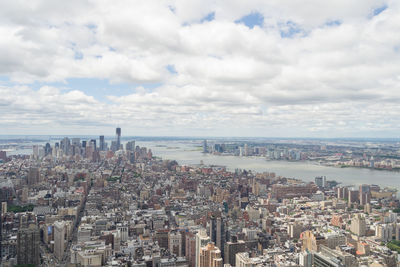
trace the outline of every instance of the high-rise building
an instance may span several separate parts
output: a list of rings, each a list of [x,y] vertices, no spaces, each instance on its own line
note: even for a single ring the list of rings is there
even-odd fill
[[[70,139],[67,137],[66,137],[60,141],[60,147],[62,151],[63,149],[63,151],[65,155],[69,155],[69,152],[71,144]]]
[[[200,252],[201,248],[207,245],[210,241],[210,239],[207,234],[205,230],[206,229],[201,229],[196,235],[196,267],[200,267]]]
[[[130,141],[128,142],[127,142],[125,146],[126,146],[126,150],[129,151],[134,151],[135,149],[135,141]]]
[[[364,205],[368,203],[370,203],[371,196],[371,192],[370,187],[369,185],[364,184],[359,186],[359,195],[360,205]]]
[[[195,267],[196,263],[196,236],[191,232],[187,232],[185,235],[185,256],[188,261],[189,265],[189,267]]]
[[[1,214],[2,216],[6,214],[4,213],[7,213],[7,206],[8,208],[7,201],[6,203],[5,201],[1,203]]]
[[[325,240],[319,233],[308,230],[301,233],[300,238],[302,242],[302,251],[310,251],[314,252],[319,250],[320,245],[325,244]]]
[[[100,151],[105,151],[105,142],[104,135],[102,135],[98,138],[100,139],[99,148]]]
[[[375,237],[381,241],[386,242],[388,242],[392,240],[393,239],[394,229],[393,224],[377,224],[375,227]]]
[[[293,223],[289,223],[287,228],[288,234],[291,237],[289,238],[294,238],[298,239],[299,238],[302,231],[302,227],[300,223],[295,222]]]
[[[6,151],[0,151],[0,161],[5,162],[7,161],[7,156]]]
[[[326,176],[317,176],[319,177],[315,177],[315,184],[320,188],[325,188],[326,186]]]
[[[337,198],[342,199],[347,199],[348,197],[348,191],[349,191],[348,187],[338,187],[337,190]]]
[[[117,137],[116,144],[116,151],[119,150],[120,150],[121,142],[120,137],[121,139],[121,128],[117,127],[119,128],[116,128],[116,133]]]
[[[54,224],[54,254],[57,259],[61,260],[63,257],[65,249],[65,223],[62,221],[56,221]]]
[[[71,139],[72,145],[80,147],[81,145],[80,138],[73,138]]]
[[[236,236],[232,238],[232,242],[227,242],[224,247],[224,264],[230,264],[231,266],[235,266],[236,260],[235,262],[236,257],[236,254],[241,252],[245,252],[246,246],[244,241],[242,240],[237,240],[237,238]]]
[[[208,153],[208,149],[207,140],[204,140],[203,143],[203,153]]]
[[[96,143],[96,139],[92,139],[91,141],[90,139],[90,146],[92,146],[93,147],[93,151],[96,151],[97,149]]]
[[[177,256],[182,256],[182,236],[179,232],[175,231],[172,231],[168,233],[168,243],[169,251]]]
[[[224,244],[226,243],[226,239],[225,220],[221,217],[215,217],[213,215],[210,221],[210,230],[209,228],[211,242],[212,241],[221,251],[221,256],[224,257],[223,250],[224,252]]]
[[[27,184],[29,185],[33,185],[37,184],[40,180],[40,175],[39,168],[35,167],[30,167],[28,173],[27,180]]]
[[[362,193],[364,194],[360,194],[360,205],[365,205],[370,203],[371,199],[371,194],[369,193]]]
[[[365,236],[366,232],[366,222],[364,217],[360,214],[355,214],[351,221],[351,226],[350,228],[351,232],[358,236]]]
[[[217,247],[212,243],[208,243],[206,246],[201,248],[200,253],[200,262],[199,267],[221,267],[223,266],[223,262],[220,249]]]
[[[352,189],[354,190],[349,190],[348,193],[348,202],[349,204],[353,203],[357,203],[359,200],[359,192],[360,191]]]
[[[305,252],[300,253],[299,258],[299,265],[302,267],[312,267],[313,261],[313,254],[307,251],[303,251]]]
[[[26,264],[30,264],[34,265],[39,266],[40,262],[39,252],[40,240],[40,233],[38,228],[34,225],[30,225],[29,228],[23,228],[18,231],[17,238],[17,263],[21,265]]]
[[[130,141],[126,143],[126,153],[130,163],[134,163],[135,161],[135,141]]]
[[[45,152],[45,156],[49,155],[50,153],[51,155],[51,147],[50,143],[46,143],[44,151]]]

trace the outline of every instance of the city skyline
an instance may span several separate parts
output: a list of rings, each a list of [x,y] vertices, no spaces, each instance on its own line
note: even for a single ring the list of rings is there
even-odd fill
[[[376,137],[399,138],[400,108],[397,103],[400,96],[399,62],[400,37],[395,34],[400,28],[399,18],[400,4],[396,1],[337,1],[322,4],[318,1],[311,1],[306,4],[286,1],[245,1],[196,1],[184,2],[172,1],[117,1],[119,3],[70,1],[61,4],[48,1],[34,1],[22,4],[17,1],[0,3],[0,49],[0,121],[1,135],[28,135],[32,134],[71,135],[77,133],[88,135],[111,132],[119,125],[127,135],[144,136],[160,136],[305,137],[333,138],[338,137]]]

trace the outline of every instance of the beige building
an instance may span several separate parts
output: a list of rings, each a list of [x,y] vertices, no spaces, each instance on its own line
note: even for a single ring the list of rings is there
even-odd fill
[[[174,231],[172,231],[168,233],[168,243],[169,251],[177,256],[183,256],[182,253],[182,236],[180,232]]]
[[[200,249],[200,262],[199,267],[221,267],[223,266],[223,262],[220,249],[213,244],[214,243],[210,243],[206,246]]]
[[[205,230],[206,229],[201,229],[196,235],[196,267],[199,267],[200,265],[200,254],[201,248],[207,245],[210,241],[210,239]]]
[[[81,266],[102,266],[102,255],[91,250],[88,250],[84,251],[78,252],[78,261]]]
[[[302,233],[301,232],[300,238],[302,242],[302,251],[306,251],[306,250],[315,252],[319,251],[319,249],[320,245],[324,245],[326,241],[324,237],[318,234],[308,230]]]
[[[1,205],[1,215],[5,215],[7,212],[7,202],[2,202]]]
[[[236,267],[254,267],[256,266],[256,262],[253,261],[252,258],[250,258],[248,253],[247,252],[243,252],[241,253],[237,253],[236,256]]]
[[[54,224],[54,254],[57,259],[61,260],[63,257],[65,250],[65,222],[61,221],[56,221]]]
[[[351,223],[350,231],[354,234],[358,236],[365,236],[366,234],[366,224],[365,219],[361,214],[357,214],[352,218]]]

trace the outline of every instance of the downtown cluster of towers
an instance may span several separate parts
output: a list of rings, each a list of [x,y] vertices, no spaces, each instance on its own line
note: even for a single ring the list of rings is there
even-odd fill
[[[119,150],[123,150],[123,147],[121,143],[121,128],[117,127],[116,130],[116,136],[115,140],[111,141],[110,148],[107,142],[105,142],[105,136],[103,135],[99,136],[99,144],[96,139],[85,140],[81,140],[81,138],[71,138],[65,137],[59,142],[55,142],[53,148],[50,143],[46,143],[44,147],[37,145],[33,145],[33,156],[37,158],[42,158],[49,155],[52,155],[56,157],[63,156],[88,155],[92,155],[93,152],[106,151],[110,151],[115,152]],[[128,150],[134,150],[135,146],[135,142],[131,141],[126,144]]]

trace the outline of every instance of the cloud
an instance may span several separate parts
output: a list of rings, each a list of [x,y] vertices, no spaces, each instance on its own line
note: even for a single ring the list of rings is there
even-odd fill
[[[331,136],[398,136],[399,127],[400,71],[400,37],[395,33],[400,31],[399,4],[391,0],[367,0],[322,2],[315,0],[300,3],[286,0],[217,1],[206,0],[184,1],[68,1],[63,4],[36,0],[23,5],[17,1],[0,1],[0,77],[6,77],[7,82],[0,83],[0,110],[2,114],[0,125],[10,133],[71,132],[83,128],[85,133],[92,134],[120,125],[133,134],[156,135]],[[72,84],[71,80],[102,81],[106,88],[86,90],[85,83]],[[118,90],[119,85],[124,88],[124,96]]]

